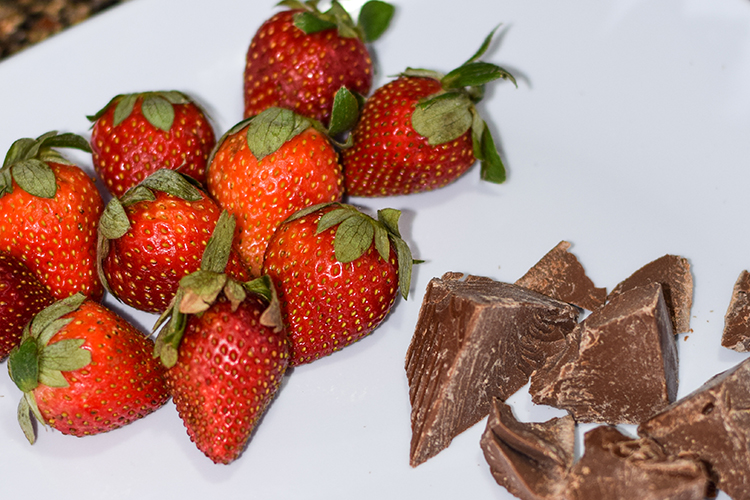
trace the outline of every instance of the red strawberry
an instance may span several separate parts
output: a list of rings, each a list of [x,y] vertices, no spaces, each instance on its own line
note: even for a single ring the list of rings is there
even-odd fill
[[[203,269],[183,279],[172,308],[161,317],[156,327],[169,317],[156,342],[156,352],[168,369],[166,376],[173,400],[191,439],[202,452],[214,462],[227,464],[238,458],[258,422],[278,390],[287,367],[290,345],[280,317],[277,300],[267,276],[243,285],[221,273],[226,259],[226,248],[230,239],[225,237],[214,240],[215,244],[207,251]]]
[[[369,1],[362,7],[356,26],[350,16],[336,0],[327,12],[319,12],[316,1],[287,1],[279,3],[290,8],[273,16],[262,25],[253,38],[247,53],[244,80],[245,117],[251,117],[271,107],[280,107],[292,110],[302,115],[328,123],[335,94],[342,86],[362,95],[368,95],[372,82],[372,61],[365,43],[375,41],[387,28],[394,11],[392,5],[379,1]]]
[[[384,319],[394,303],[399,287],[404,300],[408,294],[413,260],[408,245],[401,239],[398,229],[399,212],[392,209],[379,210],[377,221],[351,206],[336,203],[316,206],[300,211],[283,223],[272,238],[266,251],[263,270],[273,281],[279,296],[283,318],[292,341],[291,365],[305,364],[332,353],[370,334]]]
[[[50,132],[35,139],[21,138],[12,145],[0,170],[0,249],[23,261],[56,298],[63,298],[80,291],[97,302],[103,297],[103,289],[96,271],[96,226],[103,210],[103,201],[92,179],[79,168],[62,157],[54,148],[69,147],[91,152],[85,139],[76,135]]]
[[[0,325],[0,360],[5,358],[13,348],[19,343],[24,326],[28,323],[37,312],[54,302],[53,298],[48,289],[43,285],[39,281],[23,262],[4,252],[0,252],[0,317],[3,321]]]
[[[24,394],[18,412],[19,422],[31,444],[36,440],[30,417],[31,412],[42,424],[47,424],[65,434],[82,436],[106,432],[123,426],[152,412],[166,403],[168,397],[161,364],[153,356],[153,342],[134,327],[112,311],[80,294],[76,294],[53,304],[39,313],[24,330],[22,341],[9,355],[8,367],[11,378]]]
[[[204,184],[206,161],[216,141],[211,123],[201,108],[188,95],[175,91],[162,91],[117,95],[102,109],[88,119],[93,122],[91,142],[94,166],[109,191],[116,197],[120,197],[130,188],[136,185],[156,170],[163,168],[178,170]]]
[[[200,269],[201,259],[209,240],[220,219],[221,210],[216,203],[179,173],[167,168],[155,172],[137,186],[127,191],[121,199],[113,198],[108,204],[99,226],[100,238],[101,280],[113,295],[126,304],[143,311],[161,313],[168,308],[177,290],[181,278]],[[227,273],[240,280],[247,280],[249,276],[237,252],[233,250],[230,255]]]
[[[235,216],[240,230],[239,252],[253,275],[259,275],[266,245],[279,223],[299,209],[319,203],[340,200],[343,194],[343,178],[336,151],[325,135],[318,130],[318,125],[287,110],[272,108],[253,118],[242,121],[234,127],[221,139],[209,163],[207,174],[208,191],[221,206]]]
[[[482,179],[501,184],[505,179],[505,170],[489,130],[474,106],[482,98],[485,84],[499,78],[515,80],[511,74],[496,65],[478,61],[489,45],[492,37],[491,33],[478,52],[463,65],[445,75],[432,71],[409,68],[397,79],[376,90],[365,105],[359,122],[352,132],[353,146],[342,153],[347,193],[353,196],[373,197],[408,194],[440,188],[457,179],[478,159],[482,162]]]

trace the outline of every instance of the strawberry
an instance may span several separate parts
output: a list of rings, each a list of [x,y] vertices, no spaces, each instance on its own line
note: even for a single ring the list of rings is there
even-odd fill
[[[189,96],[177,91],[160,91],[117,95],[102,109],[88,118],[93,124],[91,140],[94,167],[111,194],[119,198],[130,188],[138,184],[154,171],[163,168],[177,170],[196,179],[200,183],[205,183],[205,170],[207,158],[216,141],[212,125],[202,109]]]
[[[382,322],[393,305],[399,288],[404,299],[408,296],[413,259],[408,245],[401,239],[398,228],[399,211],[391,209],[379,210],[377,221],[348,205],[334,203],[314,206],[297,212],[280,226],[269,243],[265,256],[263,270],[272,280],[278,293],[284,321],[292,341],[291,365],[305,364],[337,351],[368,335]]]
[[[13,143],[0,170],[0,249],[23,261],[58,300],[80,291],[97,302],[103,297],[103,289],[96,271],[96,226],[105,206],[93,180],[81,169],[64,158],[54,148],[74,148],[90,152],[88,142],[78,135],[49,132],[35,139],[23,138]]]
[[[168,397],[161,364],[153,356],[153,342],[134,327],[111,310],[79,293],[56,302],[36,315],[24,330],[21,342],[11,353],[8,360],[8,367],[11,378],[23,393],[18,412],[19,422],[28,440],[33,444],[35,437],[31,414],[41,423],[47,424],[63,433],[80,437],[109,431],[123,426],[149,414],[165,404]]]
[[[235,216],[240,233],[238,249],[246,265],[254,276],[259,276],[265,246],[279,223],[299,209],[319,203],[341,200],[343,193],[343,177],[336,150],[321,129],[320,124],[280,108],[270,108],[255,117],[241,121],[221,138],[209,163],[207,174],[207,189],[220,206]]]
[[[327,123],[330,117],[335,93],[342,87],[364,96],[370,93],[373,69],[371,56],[365,44],[376,40],[387,28],[394,11],[393,5],[380,1],[369,1],[363,5],[356,24],[338,1],[334,0],[329,10],[325,12],[318,11],[317,0],[306,1],[286,0],[278,4],[291,8],[273,16],[264,23],[254,35],[247,53],[244,80],[245,117],[251,117],[270,107],[280,107],[292,110],[302,115]]]
[[[174,402],[190,438],[203,453],[215,463],[229,464],[240,456],[258,422],[277,392],[287,367],[290,347],[280,316],[276,297],[268,277],[261,277],[249,283],[241,284],[221,273],[226,261],[230,230],[213,240],[205,255],[201,270],[184,278],[172,307],[158,320],[156,328],[169,318],[157,339],[155,351],[167,368],[166,379]]]
[[[37,312],[54,302],[53,298],[49,290],[43,285],[39,281],[23,262],[4,252],[0,252],[0,318],[4,318],[0,326],[0,360],[5,358],[13,348],[19,343],[24,326],[28,323]]]
[[[162,169],[153,173],[137,186],[127,191],[120,199],[114,198],[109,202],[99,223],[100,263],[99,270],[102,282],[113,295],[124,303],[142,311],[161,313],[168,308],[177,290],[181,278],[199,269],[203,253],[220,217],[221,209],[210,197],[181,174],[169,169]],[[236,251],[231,251],[227,272],[241,281],[248,279],[249,275]]]
[[[352,132],[353,146],[342,153],[346,190],[352,196],[372,197],[408,194],[440,188],[456,180],[478,159],[482,164],[481,176],[485,180],[501,184],[506,178],[505,169],[487,125],[476,110],[475,105],[483,96],[485,84],[499,78],[509,79],[515,84],[515,79],[509,72],[495,65],[477,60],[486,52],[494,33],[494,29],[477,53],[461,66],[445,75],[434,71],[409,68],[396,79],[377,89],[365,104],[360,120]]]

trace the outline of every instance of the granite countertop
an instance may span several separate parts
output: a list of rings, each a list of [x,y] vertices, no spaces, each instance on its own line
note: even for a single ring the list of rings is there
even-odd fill
[[[126,0],[0,0],[0,59],[7,57],[64,29],[69,26],[78,23],[103,10]]]

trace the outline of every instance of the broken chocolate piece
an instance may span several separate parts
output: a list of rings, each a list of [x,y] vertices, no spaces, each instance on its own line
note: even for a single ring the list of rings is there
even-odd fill
[[[746,352],[750,351],[750,272],[743,270],[734,285],[730,303],[726,312],[724,328],[722,336],[721,345],[727,348],[740,352]]]
[[[669,454],[689,453],[695,455],[706,464],[718,488],[724,491],[734,500],[750,500],[750,358],[734,367],[712,378],[701,387],[641,424],[638,429],[639,435],[655,439]]]
[[[585,309],[592,311],[604,305],[607,293],[605,288],[597,288],[587,275],[575,255],[569,252],[570,242],[562,241],[553,249],[549,252],[522,277],[518,280],[516,284],[559,300],[571,303]]]
[[[497,399],[493,399],[486,429],[481,440],[481,446],[493,476],[497,482],[515,496],[523,500],[546,500],[561,499],[567,483],[566,478],[574,458],[575,423],[570,415],[560,418],[554,418],[544,423],[521,423],[513,415],[511,407]]]
[[[653,283],[647,286],[635,288],[614,297],[609,303],[586,318],[568,339],[566,347],[556,359],[551,357],[543,367],[532,375],[530,390],[533,402],[568,410],[578,422],[618,423],[637,424],[664,408],[675,399],[678,383],[678,361],[676,344],[660,284]]]
[[[704,500],[709,489],[710,483],[706,469],[700,461],[694,458],[667,455],[656,442],[645,438],[637,439],[629,438],[612,426],[599,426],[586,433],[584,439],[585,454],[571,469],[566,500]]]
[[[662,285],[665,300],[669,310],[674,334],[684,333],[690,331],[690,311],[692,306],[693,290],[693,280],[688,260],[682,257],[668,254],[645,265],[615,287],[610,293],[606,300],[611,300],[616,296],[630,289],[656,282]]]
[[[430,458],[449,445],[453,438],[489,414],[491,397],[497,397],[504,401],[524,385],[533,371],[542,366],[547,357],[555,353],[565,345],[565,338],[576,326],[580,309],[518,286],[485,278],[469,276],[465,281],[457,273],[449,273],[440,279],[433,279],[428,285],[412,340],[407,353],[405,366],[408,380],[411,405],[412,438],[410,464],[415,466]]]

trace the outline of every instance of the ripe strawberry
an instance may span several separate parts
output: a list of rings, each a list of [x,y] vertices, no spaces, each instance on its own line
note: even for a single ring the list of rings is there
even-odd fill
[[[54,302],[53,298],[48,289],[43,285],[38,280],[23,262],[4,252],[0,252],[0,318],[3,318],[0,328],[0,360],[4,359],[15,346],[19,343],[23,328],[37,312]]]
[[[198,270],[207,244],[220,219],[221,209],[207,194],[193,185],[181,174],[169,169],[161,169],[152,174],[137,186],[127,191],[121,199],[113,198],[107,206],[99,224],[100,253],[101,264],[99,269],[102,282],[113,295],[126,304],[143,311],[160,313],[168,308],[177,290],[181,278]],[[246,280],[249,276],[237,252],[232,250],[227,272],[240,280]]]
[[[335,94],[342,86],[362,95],[368,95],[372,82],[372,61],[365,43],[375,41],[387,28],[394,11],[392,5],[379,1],[368,1],[362,8],[356,25],[343,7],[335,0],[327,12],[319,12],[316,0],[306,1],[287,0],[279,3],[291,9],[276,14],[261,26],[253,38],[247,53],[244,80],[245,117],[251,117],[271,107],[280,107],[292,110],[302,115],[328,123]]]
[[[119,95],[115,96],[108,104],[94,115],[88,117],[93,124],[91,142],[94,166],[107,188],[116,198],[157,170],[163,168],[178,170],[204,184],[206,161],[216,141],[211,123],[201,108],[188,95],[175,91],[160,91]]]
[[[379,210],[377,221],[348,205],[335,203],[315,206],[298,212],[283,223],[270,241],[266,251],[263,270],[273,281],[278,294],[284,321],[292,341],[291,365],[305,364],[332,353],[368,335],[382,322],[394,303],[399,287],[404,300],[408,294],[413,260],[408,245],[401,239],[398,228],[399,211],[391,209]]]
[[[18,413],[19,422],[28,440],[33,444],[35,436],[30,414],[34,415],[39,422],[50,425],[64,434],[83,436],[105,432],[121,427],[154,411],[166,403],[168,397],[161,364],[153,356],[153,342],[134,327],[112,311],[79,293],[57,302],[37,314],[24,330],[21,342],[9,355],[8,367],[11,378],[23,393]]]
[[[171,395],[191,439],[202,452],[214,462],[227,464],[238,458],[258,422],[278,390],[287,367],[290,345],[280,317],[277,300],[270,281],[266,276],[242,285],[221,273],[227,255],[217,256],[221,251],[225,252],[230,238],[216,238],[206,255],[203,269],[183,279],[172,308],[161,316],[156,327],[169,319],[157,338],[156,353],[168,369],[166,377]]]
[[[319,203],[340,200],[343,194],[343,178],[336,151],[325,135],[318,130],[319,125],[290,111],[278,108],[272,108],[253,118],[242,121],[220,139],[214,154],[209,161],[207,176],[208,191],[221,206],[235,216],[240,232],[238,249],[246,265],[254,276],[259,276],[265,246],[279,223],[299,209]]]
[[[457,179],[478,159],[482,164],[482,179],[501,184],[506,178],[505,169],[488,128],[474,106],[483,96],[485,84],[501,77],[516,82],[511,74],[496,65],[478,61],[490,44],[494,31],[485,40],[479,51],[460,67],[445,75],[430,70],[408,69],[395,80],[376,90],[366,103],[359,122],[352,132],[353,146],[342,153],[347,193],[353,196],[373,197],[408,194],[440,188]]]
[[[103,210],[103,201],[92,179],[79,168],[61,156],[54,148],[75,148],[90,152],[89,146],[85,139],[77,135],[49,132],[36,139],[25,138],[17,140],[11,147],[0,170],[0,249],[23,261],[45,286],[49,288],[55,298],[60,299],[80,291],[93,300],[100,301],[103,295],[103,289],[96,272],[96,226]]]

